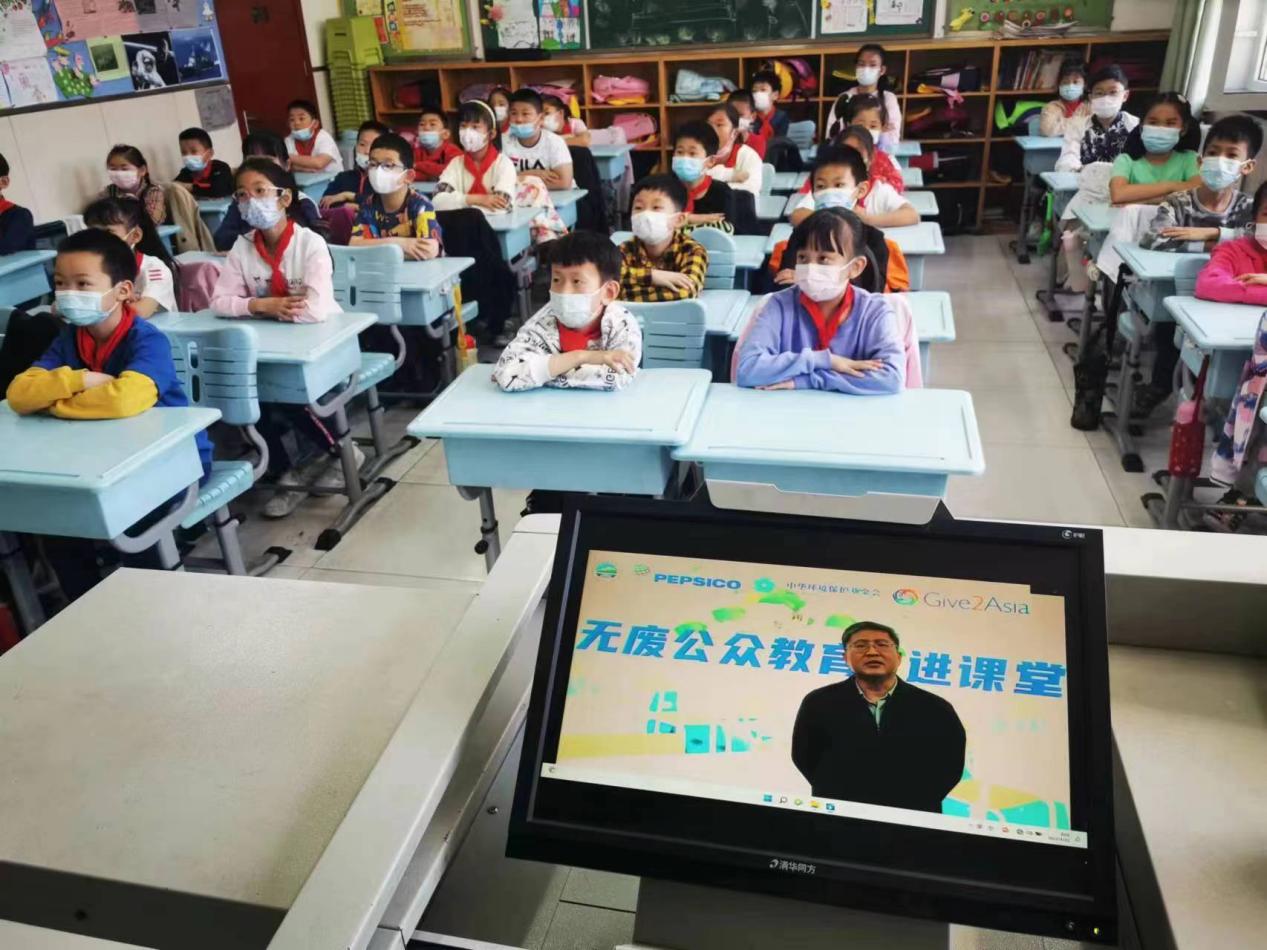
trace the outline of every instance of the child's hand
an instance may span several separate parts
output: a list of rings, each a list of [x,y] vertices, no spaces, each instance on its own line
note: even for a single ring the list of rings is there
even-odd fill
[[[1216,241],[1219,236],[1219,228],[1180,227],[1176,226],[1161,229],[1159,233],[1162,237],[1184,241]]]
[[[99,372],[85,371],[83,377],[84,389],[88,390],[114,382],[115,377],[109,374]]]
[[[1247,286],[1267,286],[1267,273],[1248,273],[1244,274],[1238,275],[1233,279]]]
[[[322,197],[319,203],[320,208],[324,209],[328,209],[337,204],[350,202],[357,196],[352,192],[344,192]]]
[[[774,278],[776,284],[789,286],[795,283],[795,270],[786,268],[777,272]]]
[[[257,315],[269,316],[282,321],[290,321],[303,314],[306,304],[306,297],[299,295],[292,296],[256,298],[251,302],[251,312]]]
[[[659,287],[674,290],[694,290],[694,284],[688,276],[676,271],[657,269],[652,269],[651,274],[652,285]]]
[[[705,171],[717,166],[721,163],[715,155],[711,155],[705,159],[703,167]]]
[[[883,362],[878,360],[851,360],[833,353],[831,357],[831,368],[836,372],[855,377],[863,377],[866,372],[878,370],[884,366]]]
[[[597,365],[605,365],[616,371],[622,371],[628,374],[635,374],[637,366],[633,354],[628,351],[619,349],[601,351],[588,351],[589,361]]]
[[[401,238],[400,242],[405,258],[413,260],[426,260],[436,257],[439,252],[439,243],[437,239],[421,238]]]
[[[793,380],[789,379],[768,385],[755,387],[757,389],[762,391],[791,390],[796,388]]]

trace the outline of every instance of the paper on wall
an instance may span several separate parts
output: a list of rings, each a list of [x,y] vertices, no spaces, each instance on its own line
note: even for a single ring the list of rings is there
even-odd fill
[[[923,22],[923,0],[875,0],[875,25],[915,25]]]
[[[47,59],[43,54],[37,57],[0,63],[0,74],[3,78],[14,108],[19,108],[56,103],[58,99],[58,94]]]
[[[356,0],[356,14],[359,16],[381,16],[383,13],[383,0]]]
[[[438,51],[463,50],[467,43],[460,7],[463,0],[389,0],[385,5],[386,24],[393,46],[400,50]]]
[[[825,0],[822,10],[821,27],[822,35],[865,32],[867,25],[867,0]],[[877,0],[878,3],[886,0]]]
[[[43,57],[47,47],[30,5],[16,6],[0,7],[0,61],[21,60],[38,56]]]
[[[67,39],[81,39],[90,40],[97,37],[130,34],[138,31],[138,17],[130,6],[120,10],[121,4],[105,2],[105,0],[56,0]]]
[[[0,110],[4,110],[13,108],[12,101],[8,93],[6,83],[0,78]]]

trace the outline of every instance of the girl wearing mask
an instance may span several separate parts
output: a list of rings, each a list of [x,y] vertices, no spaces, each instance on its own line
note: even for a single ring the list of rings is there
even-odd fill
[[[1059,98],[1046,104],[1040,112],[1040,135],[1047,137],[1063,137],[1069,129],[1077,129],[1081,133],[1092,116],[1091,107],[1086,95],[1087,87],[1087,70],[1085,65],[1078,61],[1067,61],[1062,65],[1058,83]]]
[[[797,227],[791,242],[797,247],[794,286],[770,295],[750,322],[737,347],[736,384],[761,389],[821,389],[860,395],[895,393],[904,389],[906,357],[896,318],[886,299],[851,285],[867,265],[863,250],[862,224],[853,213],[837,208],[817,211]]]
[[[260,157],[268,159],[284,170],[289,169],[289,160],[285,144],[282,139],[267,131],[249,133],[242,141],[242,150],[244,158]],[[238,201],[233,201],[213,236],[218,251],[227,252],[232,248],[239,237],[249,233],[253,226],[242,217]],[[317,204],[294,185],[293,178],[289,178],[292,185],[291,199],[287,214],[304,227],[320,231],[326,227]]]
[[[876,44],[866,44],[860,48],[856,58],[856,85],[846,90],[836,101],[829,113],[827,123],[827,138],[834,138],[843,126],[857,121],[855,116],[846,115],[846,105],[855,95],[864,94],[876,97],[882,106],[884,119],[882,129],[885,144],[891,143],[895,145],[901,139],[902,118],[899,101],[892,89],[892,83],[887,75],[886,54],[882,47]]]
[[[150,180],[147,163],[140,150],[132,146],[120,144],[115,146],[109,151],[106,164],[107,174],[111,183],[98,196],[112,198],[131,197],[141,201],[154,224],[159,225],[165,223],[166,217],[165,197],[161,188]]]
[[[511,90],[505,87],[497,86],[490,92],[486,103],[494,114],[498,136],[509,132],[510,122],[509,118],[510,96]]]
[[[137,263],[137,276],[133,286],[133,296],[130,302],[132,313],[146,319],[161,311],[173,312],[177,310],[175,282],[173,278],[174,264],[146,211],[135,198],[98,198],[83,211],[85,226],[108,231],[125,242],[135,254]]]
[[[716,133],[720,144],[718,151],[705,162],[706,175],[716,180],[726,182],[732,189],[751,192],[754,196],[760,195],[763,177],[763,166],[761,157],[750,147],[740,140],[739,115],[735,107],[729,103],[719,103],[714,105],[706,120]]]
[[[562,136],[566,145],[570,147],[588,148],[592,142],[588,128],[582,119],[571,116],[565,103],[558,96],[544,95],[542,99],[544,113],[543,128]]]
[[[1142,124],[1130,134],[1120,155],[1114,160],[1110,182],[1110,197],[1114,205],[1141,204],[1157,204],[1171,194],[1195,188],[1201,184],[1198,153],[1201,132],[1193,120],[1187,99],[1177,93],[1163,93],[1154,100],[1145,114]]]

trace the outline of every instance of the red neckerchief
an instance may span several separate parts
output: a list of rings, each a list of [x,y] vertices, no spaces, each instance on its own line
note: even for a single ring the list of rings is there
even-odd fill
[[[210,188],[210,180],[212,172],[212,162],[208,160],[201,171],[195,175],[191,175],[191,185],[195,188],[200,188],[205,190]]]
[[[818,336],[820,349],[828,349],[830,342],[849,315],[853,304],[853,285],[848,284],[840,305],[835,312],[829,315],[824,315],[819,304],[808,297],[803,292],[799,295],[802,304],[813,320]]]
[[[685,211],[693,214],[696,200],[703,197],[707,192],[711,186],[713,179],[706,175],[702,179],[699,185],[693,188],[688,188],[688,199]]]
[[[132,329],[135,321],[135,315],[130,304],[124,303],[120,321],[107,340],[100,344],[85,327],[76,328],[75,340],[77,353],[89,371],[101,373],[109,359],[122,341]]]
[[[317,136],[319,131],[319,127],[314,127],[312,131],[312,135],[305,141],[292,136],[296,149],[297,153],[304,156],[311,156],[314,148]]]
[[[735,167],[738,152],[742,144],[736,140],[731,146],[728,154],[723,163],[723,168],[732,169]]]
[[[588,328],[576,329],[571,329],[556,321],[559,333],[561,352],[565,353],[580,350],[586,350],[590,341],[599,339],[601,332],[601,317],[594,321]]]
[[[491,144],[487,146],[487,150],[483,161],[477,165],[468,151],[463,153],[464,168],[472,175],[474,181],[468,193],[474,195],[487,195],[488,193],[483,181],[484,175],[496,160],[499,154]]]
[[[1082,100],[1076,100],[1072,102],[1064,102],[1062,99],[1062,103],[1064,110],[1065,118],[1071,118],[1082,104]]]
[[[142,252],[136,250],[135,255],[138,273],[140,274],[143,264],[143,260],[144,256]]]
[[[295,226],[293,220],[289,220],[278,242],[276,252],[272,254],[267,249],[262,232],[257,229],[253,234],[254,247],[261,258],[271,269],[270,288],[273,296],[289,296],[289,284],[282,271],[281,264],[285,252],[294,235]]]
[[[0,198],[0,216],[16,205],[13,202],[6,199]]]

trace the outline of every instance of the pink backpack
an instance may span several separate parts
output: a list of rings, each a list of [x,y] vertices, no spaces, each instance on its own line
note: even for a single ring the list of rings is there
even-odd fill
[[[649,93],[649,85],[648,81],[639,77],[630,76],[620,77],[610,77],[601,75],[594,78],[592,85],[592,94],[595,101],[601,104],[613,99],[632,99],[640,97],[645,101]]]
[[[612,126],[620,129],[624,132],[626,142],[633,144],[648,144],[656,140],[657,132],[656,120],[650,115],[642,113],[620,113],[613,118]]]

